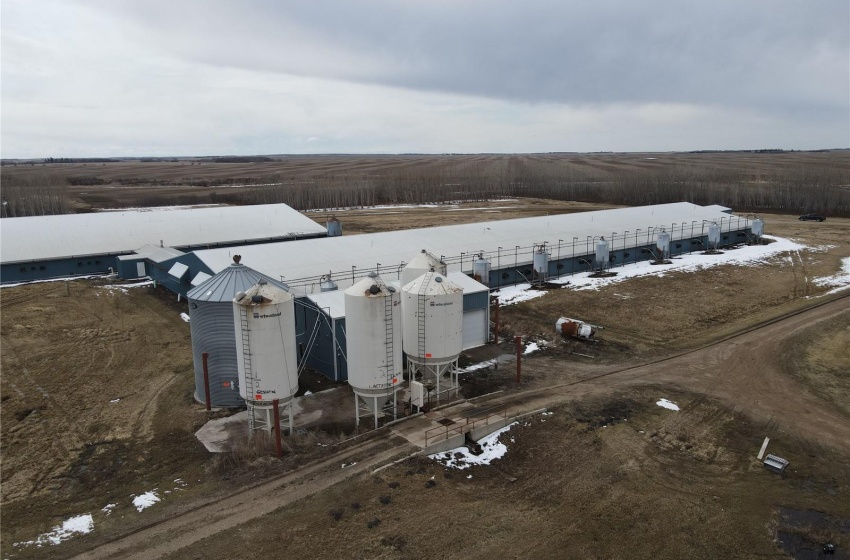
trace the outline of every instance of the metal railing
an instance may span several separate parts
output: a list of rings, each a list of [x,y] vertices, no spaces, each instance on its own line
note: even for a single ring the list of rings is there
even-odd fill
[[[491,409],[475,416],[466,417],[466,422],[439,426],[426,430],[425,435],[425,447],[429,447],[429,443],[434,443],[438,441],[444,441],[455,435],[462,435],[482,426],[486,426],[493,422],[509,418],[508,410],[508,406],[504,406]]]

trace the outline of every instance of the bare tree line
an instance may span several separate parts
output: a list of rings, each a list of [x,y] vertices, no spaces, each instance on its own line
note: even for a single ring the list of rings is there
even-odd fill
[[[11,176],[4,176],[0,188],[0,196],[2,196],[2,217],[14,217],[59,214],[70,213],[70,206],[65,177],[56,174],[40,173],[34,173],[25,175]]]
[[[481,157],[435,157],[427,160],[411,159],[410,165],[391,168],[347,169],[337,172],[309,172],[292,170],[270,175],[232,179],[244,187],[209,193],[200,185],[196,192],[170,195],[167,186],[157,189],[141,205],[188,204],[211,202],[238,204],[286,203],[300,210],[371,206],[382,204],[414,204],[485,200],[509,197],[532,197],[623,205],[640,205],[687,201],[702,205],[717,204],[731,207],[737,212],[821,213],[830,216],[850,216],[850,162],[840,156],[817,164],[778,160],[767,165],[751,165],[745,160],[652,163],[647,162],[624,165],[604,156],[505,155]],[[65,185],[79,183],[79,177],[33,174],[4,176],[2,186],[3,216],[22,216],[70,212],[70,207]],[[145,183],[144,176],[114,180],[118,184]],[[225,179],[210,177],[203,180],[209,185],[230,182]]]
[[[642,205],[686,201],[702,205],[717,204],[730,207],[739,212],[821,213],[831,216],[850,216],[850,172],[837,168],[801,168],[781,169],[769,174],[731,170],[696,168],[681,166],[652,170],[597,171],[593,172],[515,157],[497,161],[444,168],[436,167],[369,175],[336,175],[309,177],[290,177],[279,175],[266,179],[272,185],[251,189],[233,196],[231,202],[249,204],[284,202],[299,210],[367,206],[382,204],[413,204],[484,200],[508,197],[531,197],[625,205]]]

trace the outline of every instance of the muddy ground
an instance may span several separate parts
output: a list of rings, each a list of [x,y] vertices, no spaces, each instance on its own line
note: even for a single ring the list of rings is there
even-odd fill
[[[826,538],[843,550],[850,548],[850,528],[837,522],[816,530],[782,517],[790,511],[817,512],[830,520],[850,519],[850,472],[834,465],[841,457],[798,440],[784,439],[770,450],[797,459],[785,476],[770,474],[755,459],[765,428],[711,400],[658,387],[562,406],[524,420],[500,437],[509,452],[491,466],[474,466],[466,470],[447,469],[428,459],[413,459],[371,476],[349,481],[253,522],[214,536],[168,557],[174,559],[201,559],[216,555],[231,557],[284,554],[291,557],[400,558],[783,558],[781,546],[774,538],[775,531],[784,531],[789,546],[811,550]],[[654,404],[662,395],[682,405],[682,412],[669,411]]]
[[[575,557],[616,557],[634,538],[610,539],[612,527],[625,527],[626,537],[647,531],[655,537],[642,553],[667,557],[716,541],[719,552],[740,551],[732,556],[748,557],[745,540],[711,527],[738,527],[763,551],[780,525],[779,507],[813,510],[822,498],[831,516],[846,520],[850,513],[834,504],[841,498],[847,505],[847,457],[801,438],[784,441],[788,453],[804,457],[807,482],[770,478],[748,460],[760,425],[715,402],[718,411],[693,436],[692,446],[731,449],[721,467],[680,450],[668,454],[664,446],[622,422],[609,431],[585,430],[574,409],[562,409],[554,416],[566,424],[550,432],[556,420],[524,428],[501,468],[521,479],[512,485],[496,471],[480,470],[470,480],[456,475],[444,480],[441,468],[425,464],[387,472],[379,484],[352,481],[268,518],[286,522],[286,541],[294,553],[319,538],[330,555],[358,557],[428,557],[447,541],[476,557],[499,549],[474,536],[482,529],[498,543],[530,534],[535,526],[546,528],[548,551],[571,546]],[[192,400],[193,382],[189,329],[178,314],[185,309],[171,295],[145,288],[122,290],[91,281],[34,284],[0,290],[2,349],[2,557],[43,557],[45,550],[12,545],[35,538],[74,514],[93,512],[97,532],[49,550],[59,557],[235,489],[266,475],[294,467],[296,460],[282,466],[261,453],[245,452],[243,458],[212,458],[191,435],[208,417]],[[827,289],[814,284],[814,278],[837,273],[841,257],[850,256],[850,219],[802,223],[791,217],[767,216],[767,233],[790,237],[821,249],[780,257],[757,267],[719,267],[696,273],[671,274],[663,279],[636,279],[595,292],[558,291],[502,311],[506,332],[554,339],[551,328],[558,315],[576,316],[605,326],[599,345],[562,345],[545,360],[568,369],[636,363],[702,344],[818,300]],[[832,407],[848,412],[848,324],[845,314],[816,332],[806,332],[784,348],[786,374]],[[465,211],[405,209],[402,214],[374,215],[373,211],[351,211],[342,219],[346,233],[480,220],[482,204],[470,204]],[[654,430],[675,418],[647,403],[648,395],[622,395],[613,402],[628,402],[635,420]],[[290,444],[306,458],[314,456],[303,451],[346,437],[337,433],[301,435]],[[164,501],[140,513],[131,506],[132,495],[158,488]],[[526,215],[568,210],[568,203],[530,202],[513,211]],[[441,482],[426,493],[419,483],[421,468]],[[348,495],[362,496],[363,514],[348,511]],[[509,372],[488,379],[491,390],[508,383]],[[390,505],[372,503],[377,491],[392,496]],[[543,383],[545,376],[529,366],[530,383]],[[244,527],[247,535],[269,530],[263,523]],[[639,468],[619,472],[631,453]],[[381,525],[367,529],[365,513],[381,519]],[[662,530],[681,518],[673,539]],[[330,519],[328,509],[344,509],[340,522]],[[590,498],[601,492],[604,499],[598,505]],[[626,503],[625,513],[616,510],[615,503]],[[100,508],[117,503],[109,515]],[[608,404],[588,404],[590,412]],[[551,449],[570,449],[561,457]],[[807,444],[817,451],[799,453]],[[695,396],[681,392],[684,403]],[[542,476],[531,474],[543,464]],[[444,503],[435,497],[455,496]]]

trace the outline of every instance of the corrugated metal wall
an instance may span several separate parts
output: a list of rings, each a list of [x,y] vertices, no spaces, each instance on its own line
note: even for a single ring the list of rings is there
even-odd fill
[[[208,364],[210,386],[211,406],[220,407],[238,407],[245,404],[238,391],[238,370],[235,341],[235,331],[232,302],[215,302],[191,301],[190,306],[190,321],[195,380],[195,399],[199,402],[205,403],[202,357],[203,352],[209,353]]]

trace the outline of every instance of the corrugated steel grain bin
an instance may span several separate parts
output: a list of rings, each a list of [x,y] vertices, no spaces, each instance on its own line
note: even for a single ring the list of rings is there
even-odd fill
[[[205,404],[205,394],[202,353],[207,352],[211,407],[236,407],[244,405],[244,401],[239,394],[237,353],[232,301],[236,293],[247,291],[261,280],[288,291],[288,287],[238,262],[238,256],[234,256],[234,263],[188,292],[195,380],[195,400]]]

